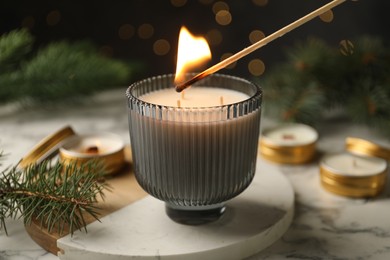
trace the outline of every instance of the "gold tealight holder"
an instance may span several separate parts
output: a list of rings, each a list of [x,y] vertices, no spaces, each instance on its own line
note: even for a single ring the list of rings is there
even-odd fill
[[[39,164],[44,160],[59,154],[59,160],[65,164],[72,163],[81,164],[86,163],[89,161],[95,160],[101,162],[106,174],[112,174],[117,172],[125,165],[124,150],[124,143],[119,136],[111,133],[95,133],[91,134],[77,135],[70,126],[67,126],[46,137],[35,146],[32,149],[19,163],[19,167],[24,168],[31,164],[35,163]]]
[[[124,145],[122,140],[116,135],[109,133],[93,133],[95,134],[76,135],[69,138],[66,141],[59,149],[60,160],[64,163],[74,163],[83,164],[93,160],[96,160],[102,163],[106,173],[109,174],[117,172],[123,167],[125,159],[124,156]]]
[[[377,154],[384,155],[389,151],[369,141],[362,139],[350,137],[346,139],[346,148],[347,152],[336,153],[327,155],[321,160],[320,169],[321,185],[327,190],[333,193],[344,196],[357,198],[372,197],[379,195],[384,189],[388,172],[388,162]]]
[[[306,163],[312,160],[316,152],[316,143],[318,139],[318,132],[310,126],[302,124],[291,123],[289,124],[284,124],[264,130],[262,133],[260,141],[260,154],[266,159],[273,162],[287,164],[301,164]]]

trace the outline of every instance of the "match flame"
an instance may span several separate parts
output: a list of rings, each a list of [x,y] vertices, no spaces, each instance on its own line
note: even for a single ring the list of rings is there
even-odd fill
[[[211,59],[211,52],[208,43],[204,37],[197,37],[193,35],[183,26],[180,31],[178,45],[178,49],[176,70],[175,83],[177,83],[185,80],[185,73],[189,72],[189,70],[206,62]]]

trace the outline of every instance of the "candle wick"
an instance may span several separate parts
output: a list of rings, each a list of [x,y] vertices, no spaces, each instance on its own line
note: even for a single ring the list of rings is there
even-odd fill
[[[177,100],[177,105],[180,109],[181,106],[181,104],[180,100]]]
[[[220,96],[220,105],[223,105],[224,103],[224,101],[223,96]]]
[[[352,162],[353,162],[353,167],[357,167],[357,162],[354,158]]]

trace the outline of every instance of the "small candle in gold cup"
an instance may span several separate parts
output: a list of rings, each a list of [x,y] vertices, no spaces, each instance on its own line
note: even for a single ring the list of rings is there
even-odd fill
[[[380,194],[384,188],[388,172],[388,161],[390,158],[390,149],[381,146],[368,140],[354,137],[348,137],[345,141],[345,147],[347,152],[325,156],[320,163],[321,182],[324,188],[331,192],[340,195],[352,197],[372,197]]]
[[[384,189],[387,172],[387,163],[384,159],[375,157],[363,156],[343,152],[339,153],[326,155],[321,161],[320,166],[321,184],[326,190],[339,195],[351,197],[372,197],[377,195]]]
[[[308,162],[314,157],[316,150],[316,143],[318,139],[318,132],[310,126],[302,124],[291,123],[289,124],[282,124],[272,128],[265,129],[262,133],[260,144],[260,151],[262,156],[266,159],[277,163],[294,164],[300,164]]]
[[[102,162],[106,172],[109,174],[119,171],[124,165],[124,143],[119,136],[109,133],[98,133],[94,134],[76,135],[67,139],[59,150],[60,158],[62,162],[72,162],[85,163],[92,160],[97,160]]]

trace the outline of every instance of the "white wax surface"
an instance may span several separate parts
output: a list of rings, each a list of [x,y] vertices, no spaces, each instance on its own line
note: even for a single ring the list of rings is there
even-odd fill
[[[238,91],[228,89],[220,88],[213,88],[209,87],[195,86],[197,87],[192,87],[183,91],[184,94],[176,92],[176,91],[173,87],[148,93],[138,98],[152,104],[175,107],[178,107],[178,100],[180,100],[180,107],[212,107],[221,105],[221,96],[223,99],[223,105],[231,104],[239,102],[247,99],[250,97],[246,94]]]
[[[332,172],[338,174],[350,176],[369,176],[376,175],[384,171],[387,167],[387,163],[384,159],[372,157],[363,157],[350,154],[346,153],[340,153],[338,154],[334,154],[328,155],[323,158],[321,163],[323,167]]]
[[[93,156],[84,152],[89,148],[95,146],[99,149],[99,155],[104,155],[116,152],[123,148],[124,144],[120,137],[116,135],[108,133],[98,133],[94,134],[78,135],[66,139],[62,147],[60,148],[61,152],[73,156],[84,157],[88,157]]]
[[[284,124],[278,126],[274,128],[263,131],[262,136],[263,140],[267,142],[275,145],[286,146],[299,146],[309,144],[315,142],[318,138],[318,134],[316,130],[309,126],[302,124]]]

